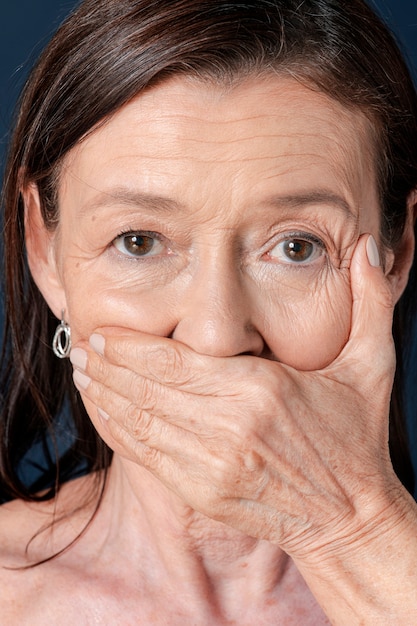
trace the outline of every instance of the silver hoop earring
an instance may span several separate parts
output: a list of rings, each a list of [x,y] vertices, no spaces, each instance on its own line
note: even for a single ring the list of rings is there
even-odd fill
[[[66,323],[64,319],[64,315],[65,311],[62,311],[62,318],[60,324],[58,325],[54,335],[52,345],[53,351],[56,356],[61,359],[66,358],[69,356],[71,349],[71,331],[70,326]]]

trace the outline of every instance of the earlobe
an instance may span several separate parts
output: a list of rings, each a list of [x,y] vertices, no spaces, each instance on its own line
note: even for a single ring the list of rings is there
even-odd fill
[[[415,237],[414,228],[417,216],[417,190],[413,190],[409,196],[407,204],[408,210],[407,215],[407,219],[402,239],[395,252],[388,253],[392,256],[386,268],[386,275],[392,286],[394,301],[397,302],[404,291],[407,284],[410,270],[414,260],[415,242]]]
[[[60,318],[61,312],[66,309],[65,295],[57,267],[55,252],[56,232],[47,229],[42,216],[41,203],[38,188],[35,183],[30,183],[21,191],[25,209],[25,239],[28,263],[31,274],[48,305],[56,317]]]

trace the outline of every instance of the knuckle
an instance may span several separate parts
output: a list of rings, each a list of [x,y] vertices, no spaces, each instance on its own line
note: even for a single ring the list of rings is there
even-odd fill
[[[230,446],[226,447],[214,457],[212,465],[212,474],[218,498],[255,497],[263,490],[265,485],[266,465],[264,459],[254,451],[252,446],[249,437],[246,444],[239,449],[231,453]]]
[[[269,417],[275,413],[277,407],[281,404],[286,392],[286,387],[285,380],[280,380],[270,375],[266,377],[258,376],[249,381],[245,395],[246,407],[251,407],[253,417],[255,422],[253,428],[260,417]],[[248,415],[248,410],[246,414]]]
[[[239,482],[239,476],[234,466],[233,459],[234,454],[227,455],[225,451],[221,453],[217,453],[212,462],[212,474],[218,495],[222,497],[235,491],[236,486]]]
[[[142,462],[144,466],[152,471],[156,470],[160,467],[161,463],[161,455],[160,451],[154,448],[148,446],[144,446],[141,450],[141,456]]]
[[[185,362],[183,355],[176,346],[158,345],[149,350],[146,357],[146,367],[151,376],[157,381],[166,385],[177,384],[183,380],[188,378],[189,370]]]
[[[136,440],[143,442],[149,440],[152,428],[152,418],[148,412],[139,408],[136,404],[131,403],[127,408],[125,414],[125,425],[131,436]]]
[[[229,438],[233,438],[229,443],[229,450],[234,448],[239,449],[242,443],[247,437],[248,430],[250,430],[250,422],[252,422],[252,412],[247,410],[247,403],[244,403],[242,409],[242,415],[234,414],[234,419],[230,421],[227,425],[229,433]],[[248,416],[245,414],[248,413]]]
[[[135,377],[134,381],[132,379],[131,397],[134,398],[136,404],[140,406],[142,410],[153,411],[155,403],[155,385],[152,380],[146,379],[139,380]]]
[[[227,445],[222,438],[221,442],[217,437],[208,442],[204,441],[204,446],[208,452],[210,462],[209,469],[210,481],[217,493],[225,494],[230,491],[230,487],[234,484],[239,477],[235,475],[235,465],[234,461],[235,457],[234,445],[229,441]]]

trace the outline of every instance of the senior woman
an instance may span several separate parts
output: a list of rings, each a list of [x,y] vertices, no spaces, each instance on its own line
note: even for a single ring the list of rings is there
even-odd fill
[[[417,619],[417,515],[401,405],[401,375],[393,386],[395,360],[391,315],[406,286],[414,252],[413,218],[417,180],[416,96],[404,63],[389,33],[362,0],[248,0],[85,0],[60,29],[35,68],[21,100],[5,183],[5,238],[7,305],[1,464],[3,487],[11,500],[0,508],[2,624],[415,624]],[[41,445],[50,458],[43,477],[29,488],[19,476],[19,464],[34,445]],[[412,299],[408,297],[395,308],[395,335],[401,374],[403,346]],[[74,423],[69,447],[57,433],[69,412]],[[74,479],[81,463],[89,471]]]

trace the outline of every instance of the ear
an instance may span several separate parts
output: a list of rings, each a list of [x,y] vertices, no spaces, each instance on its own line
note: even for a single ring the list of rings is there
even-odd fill
[[[42,216],[40,199],[37,184],[31,183],[21,191],[25,209],[25,239],[29,269],[35,282],[51,310],[57,318],[61,319],[62,311],[67,309],[65,295],[58,269],[55,252],[57,235],[57,231],[49,231],[46,227]]]
[[[395,253],[389,254],[390,260],[386,269],[386,275],[391,284],[395,303],[399,300],[407,284],[410,270],[414,259],[415,242],[414,227],[417,215],[417,190],[413,190],[408,197],[407,206],[407,219],[402,239]]]

